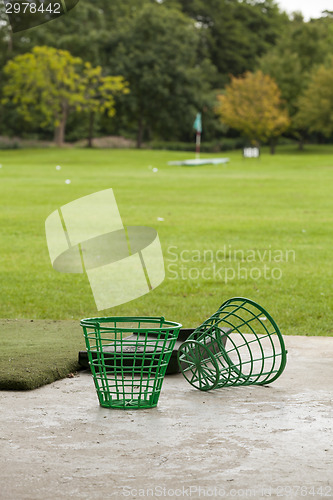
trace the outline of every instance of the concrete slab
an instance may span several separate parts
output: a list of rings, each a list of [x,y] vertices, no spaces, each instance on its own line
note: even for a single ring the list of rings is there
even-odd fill
[[[332,410],[333,338],[313,337],[285,337],[289,353],[287,368],[281,377],[269,387],[226,388],[205,393],[193,389],[180,375],[171,375],[165,379],[158,407],[154,409],[125,411],[99,408],[91,375],[86,372],[30,392],[0,392],[1,439],[0,456],[0,498],[8,500],[30,499],[35,500],[61,499],[154,498],[321,498],[333,498]]]

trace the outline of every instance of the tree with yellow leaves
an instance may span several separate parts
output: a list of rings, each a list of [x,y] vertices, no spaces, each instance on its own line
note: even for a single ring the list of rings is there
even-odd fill
[[[41,127],[54,127],[54,141],[59,146],[63,146],[67,119],[70,112],[79,111],[87,113],[90,121],[89,134],[89,144],[92,144],[93,114],[106,112],[111,118],[115,113],[115,96],[121,93],[129,93],[128,85],[122,76],[103,76],[101,66],[94,67],[89,63],[84,64],[81,58],[75,57],[67,51],[45,46],[35,46],[31,52],[19,55],[7,62],[4,71],[6,82],[3,89],[3,103],[10,101],[17,107],[18,111],[27,122],[34,124],[38,122]]]
[[[108,117],[112,117],[116,114],[115,105],[115,96],[122,94],[128,94],[129,92],[128,84],[122,76],[103,76],[101,66],[94,67],[87,61],[84,66],[82,81],[83,91],[80,97],[80,104],[78,109],[87,112],[89,116],[88,147],[93,147],[93,135],[94,121],[96,113],[107,113]]]
[[[234,129],[239,131],[249,139],[253,144],[270,141],[271,147],[271,153],[274,154],[274,149],[276,138],[282,134],[290,125],[290,121],[287,110],[283,108],[282,104],[280,91],[275,81],[269,75],[264,75],[260,70],[255,73],[248,72],[242,77],[232,77],[230,84],[226,86],[224,94],[218,96],[218,104],[217,111],[223,123]]]

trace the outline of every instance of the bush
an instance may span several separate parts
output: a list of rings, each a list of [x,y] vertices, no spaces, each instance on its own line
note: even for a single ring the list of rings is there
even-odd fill
[[[0,138],[0,150],[17,149],[21,148],[21,146],[18,140],[12,140],[8,138]]]

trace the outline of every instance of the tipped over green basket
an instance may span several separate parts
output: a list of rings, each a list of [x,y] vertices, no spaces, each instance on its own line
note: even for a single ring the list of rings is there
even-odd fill
[[[221,305],[217,312],[196,329],[190,337],[179,347],[178,358],[180,369],[187,381],[196,388],[205,391],[226,386],[251,385],[264,385],[272,382],[280,376],[286,366],[286,352],[284,342],[279,329],[272,317],[259,305],[248,299],[236,297],[228,300]]]
[[[89,362],[99,400],[101,406],[110,408],[131,409],[151,408],[157,405],[165,373],[182,324],[165,320],[163,317],[109,317],[107,318],[90,318],[81,320],[80,324],[83,329]]]

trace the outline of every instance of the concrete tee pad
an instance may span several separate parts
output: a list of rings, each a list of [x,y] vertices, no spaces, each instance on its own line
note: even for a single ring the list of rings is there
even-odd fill
[[[288,337],[284,338],[288,351],[287,367],[282,376],[269,387],[255,387],[227,388],[203,393],[190,386],[180,374],[166,377],[157,409],[130,411],[104,409],[99,406],[91,375],[87,371],[30,392],[0,392],[1,431],[0,463],[0,499],[27,499],[36,500],[80,498],[100,499],[113,498],[281,498],[333,498],[332,463],[332,420],[333,338],[321,337]]]

